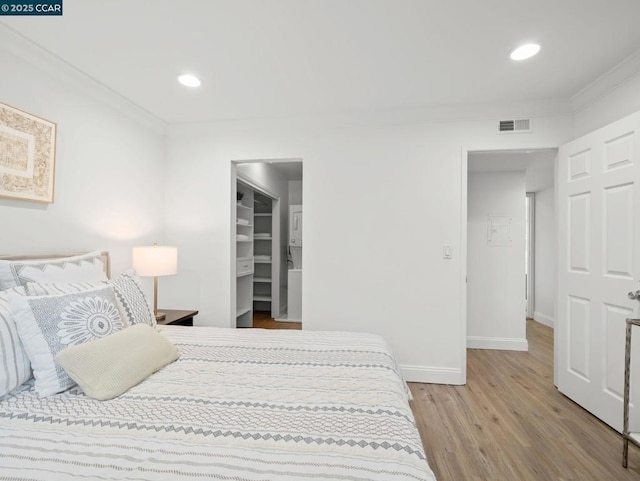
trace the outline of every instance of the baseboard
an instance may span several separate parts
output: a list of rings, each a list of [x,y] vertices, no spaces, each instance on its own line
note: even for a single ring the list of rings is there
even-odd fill
[[[463,374],[460,369],[411,365],[399,365],[400,368],[405,381],[411,382],[439,384],[460,385],[464,384]]]
[[[550,317],[537,311],[534,311],[533,319],[538,322],[549,327],[554,328],[554,320]]]
[[[526,339],[514,338],[501,338],[485,337],[467,336],[467,348],[478,349],[510,350],[515,351],[528,351],[528,343]]]

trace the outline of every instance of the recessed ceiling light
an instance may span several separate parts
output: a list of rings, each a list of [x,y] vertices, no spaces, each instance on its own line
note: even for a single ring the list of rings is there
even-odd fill
[[[540,50],[540,45],[531,43],[533,44],[526,44],[519,47],[514,50],[510,53],[510,58],[513,60],[523,60],[531,57],[537,54]]]
[[[192,88],[198,87],[202,84],[201,83],[200,79],[193,75],[189,74],[184,74],[179,76],[178,77],[178,81],[183,85],[189,87],[194,87]]]

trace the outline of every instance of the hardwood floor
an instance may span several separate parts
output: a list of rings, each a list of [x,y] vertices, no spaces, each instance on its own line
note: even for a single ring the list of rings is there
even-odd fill
[[[287,329],[302,330],[302,324],[298,322],[279,322],[274,320],[271,316],[269,312],[263,311],[254,311],[253,324],[253,328],[274,329]]]
[[[553,384],[553,330],[534,321],[526,321],[530,352],[468,350],[468,385],[452,386],[409,383],[414,399],[412,407],[430,464],[439,481],[528,481],[533,480],[556,481],[613,481],[640,480],[640,448],[630,445],[628,470],[621,466],[622,440],[619,434],[557,391]]]

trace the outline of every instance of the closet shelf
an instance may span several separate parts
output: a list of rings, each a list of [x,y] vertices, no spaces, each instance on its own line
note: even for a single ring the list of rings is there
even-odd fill
[[[272,239],[272,237],[266,237],[254,236],[254,240],[266,240],[271,241]]]
[[[272,262],[271,260],[268,260],[254,259],[254,263],[269,264],[273,263]]]
[[[253,308],[249,307],[244,307],[246,308],[241,308],[236,311],[236,317],[239,317],[248,312]]]
[[[254,217],[268,217],[272,216],[272,213],[254,213]]]
[[[263,295],[257,295],[259,296],[254,296],[253,299],[255,301],[271,301],[271,296]]]
[[[254,277],[253,281],[255,282],[253,283],[272,283],[272,279],[270,278],[268,278]]]
[[[236,223],[237,227],[253,227],[253,224],[244,224],[237,222]]]
[[[236,242],[243,243],[247,243],[254,242],[250,239],[246,240],[240,239],[236,239]]]
[[[237,203],[237,205],[236,203],[237,208],[245,209],[250,211],[254,210],[250,207],[246,206],[242,204]]]

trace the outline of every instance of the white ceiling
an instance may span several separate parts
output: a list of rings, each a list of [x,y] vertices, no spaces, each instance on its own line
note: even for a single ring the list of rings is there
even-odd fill
[[[1,22],[166,122],[184,122],[452,105],[568,98],[640,48],[640,0],[205,0],[65,0],[63,17],[3,17]],[[526,41],[538,41],[543,47],[538,57],[516,64],[508,58],[508,51]],[[203,85],[199,90],[188,90],[176,83],[177,74],[190,71],[202,77]]]

